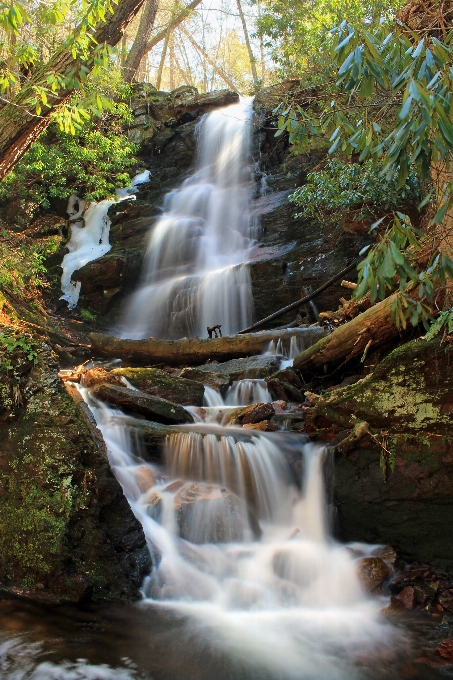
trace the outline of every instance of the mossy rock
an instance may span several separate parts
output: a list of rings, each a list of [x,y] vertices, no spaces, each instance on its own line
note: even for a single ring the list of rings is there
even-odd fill
[[[15,399],[7,402],[4,398],[0,433],[0,583],[3,588],[41,596],[51,594],[62,600],[75,601],[91,599],[125,600],[137,597],[142,580],[149,569],[149,555],[142,528],[135,518],[109,465],[105,454],[95,442],[77,406],[67,393],[57,375],[57,364],[49,348],[42,341],[38,351],[38,364],[21,375],[15,394]],[[3,395],[12,390],[7,373],[0,372],[0,380]]]
[[[153,368],[119,368],[112,371],[113,374],[126,378],[135,388],[152,396],[158,397],[186,406],[190,405],[199,406],[203,406],[204,386],[199,382],[181,377],[173,376],[162,370]]]

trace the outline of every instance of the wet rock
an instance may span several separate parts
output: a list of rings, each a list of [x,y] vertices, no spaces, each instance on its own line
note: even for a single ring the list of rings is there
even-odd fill
[[[221,363],[214,362],[191,369],[186,369],[180,374],[186,377],[192,377],[186,371],[195,371],[212,373],[227,379],[231,382],[246,379],[262,379],[267,377],[276,371],[280,364],[280,359],[274,356],[260,355],[226,361]]]
[[[106,312],[113,297],[119,293],[122,287],[126,269],[126,260],[123,256],[107,255],[99,259],[89,263],[72,274],[72,281],[81,282],[80,293],[86,305],[96,312],[101,313]]]
[[[245,408],[239,416],[235,416],[245,424],[255,424],[268,419],[273,416],[275,412],[272,404],[266,403],[257,403]]]
[[[246,429],[261,431],[268,432],[277,431],[280,429],[278,424],[272,421],[264,420],[257,423],[248,423],[243,425],[243,428]]]
[[[283,400],[278,400],[273,402],[272,401],[272,405],[276,414],[279,414],[284,413],[287,406],[287,402]]]
[[[438,601],[444,610],[451,612],[453,611],[453,589],[446,589],[437,597]]]
[[[406,611],[405,603],[400,599],[392,595],[388,606],[382,610],[382,614],[397,614]]]
[[[453,638],[444,639],[437,647],[436,651],[441,657],[453,663]]]
[[[362,584],[367,590],[371,591],[380,586],[387,576],[388,574],[388,568],[383,559],[379,557],[367,557],[359,559],[357,567],[357,573]]]
[[[397,597],[404,603],[405,608],[409,610],[414,609],[416,602],[416,598],[414,588],[410,586],[408,586],[399,593]]]
[[[193,422],[193,418],[190,413],[180,406],[167,400],[151,396],[138,390],[134,390],[124,387],[103,384],[95,387],[93,391],[93,395],[102,401],[119,406],[129,412],[143,415],[150,419],[159,423],[170,424],[181,424]]]
[[[293,369],[288,368],[283,371],[279,371],[266,380],[267,386],[273,398],[291,402],[302,403],[305,398],[303,392],[303,386],[302,382],[298,377],[296,373]]]
[[[188,379],[192,381],[196,381],[204,385],[211,387],[224,396],[232,382],[229,377],[214,372],[188,367],[181,370],[179,373],[180,378]]]
[[[137,485],[142,493],[144,493],[153,487],[156,483],[156,479],[154,473],[148,465],[139,465],[134,469],[134,473]]]
[[[172,376],[165,371],[154,368],[120,368],[112,370],[111,374],[115,376],[126,378],[131,385],[141,391],[147,394],[165,399],[185,406],[190,405],[199,406],[203,405],[204,386],[199,382],[181,377]]]
[[[416,601],[417,604],[424,608],[427,607],[433,603],[438,590],[439,582],[426,582],[420,581],[415,583],[413,587]]]
[[[81,374],[80,383],[85,387],[93,387],[100,384],[108,384],[120,386],[124,386],[124,385],[119,376],[115,376],[112,372],[109,372],[102,368],[94,368],[88,370]]]

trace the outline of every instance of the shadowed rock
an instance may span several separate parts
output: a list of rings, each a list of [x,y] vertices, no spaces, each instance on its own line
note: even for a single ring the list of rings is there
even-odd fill
[[[152,396],[140,391],[111,385],[101,384],[94,388],[93,395],[97,398],[108,403],[116,405],[130,412],[143,415],[150,419],[160,423],[169,424],[181,424],[193,422],[193,416],[181,406],[164,399]]]
[[[165,371],[154,368],[118,368],[111,372],[114,376],[126,378],[135,388],[151,396],[159,397],[179,404],[201,406],[203,405],[204,386],[200,382],[170,375]]]

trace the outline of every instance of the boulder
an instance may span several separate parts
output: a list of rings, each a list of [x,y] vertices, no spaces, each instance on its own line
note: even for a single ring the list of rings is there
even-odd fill
[[[138,390],[106,384],[97,385],[93,390],[93,395],[100,400],[120,407],[126,411],[146,416],[149,419],[159,423],[170,424],[181,424],[194,422],[191,414],[179,405],[158,397],[154,397]]]
[[[137,598],[144,577],[150,568],[149,554],[141,525],[134,516],[118,482],[110,469],[102,436],[95,426],[91,413],[84,403],[73,400],[57,374],[57,362],[48,345],[36,337],[37,363],[25,371],[22,365],[16,390],[20,397],[20,403],[11,399],[11,377],[0,371],[0,420],[2,424],[0,442],[0,580],[3,592],[11,589],[15,597],[22,594],[29,598],[47,598],[67,602],[94,600],[128,600]]]
[[[405,608],[409,610],[414,609],[416,602],[415,592],[413,586],[406,586],[397,596],[404,604]]]
[[[174,504],[176,518],[181,538],[196,544],[209,543],[224,543],[240,541],[250,538],[249,531],[256,537],[260,536],[261,532],[258,521],[253,513],[246,508],[244,504],[235,494],[223,487],[198,482],[181,485],[178,481],[167,487],[165,491],[175,491]],[[156,491],[150,495],[147,511],[150,516],[157,521],[161,520],[162,512],[162,496]]]
[[[371,591],[380,586],[387,576],[388,574],[388,568],[383,559],[379,557],[365,557],[358,560],[357,573],[361,582],[365,589]]]
[[[199,382],[181,377],[172,376],[165,371],[154,368],[119,368],[114,370],[110,373],[114,376],[126,378],[131,385],[144,393],[174,402],[185,406],[190,405],[199,406],[203,405],[204,386]]]
[[[268,355],[258,355],[249,357],[235,359],[220,363],[214,362],[191,369],[183,369],[183,375],[188,377],[191,375],[190,371],[196,371],[198,376],[206,373],[216,375],[219,380],[228,380],[228,384],[234,381],[246,379],[262,379],[267,377],[280,367],[280,359],[274,356]]]
[[[214,372],[198,368],[186,367],[179,372],[179,377],[195,381],[212,388],[223,395],[226,393],[231,383],[229,376],[225,376]]]
[[[241,420],[243,424],[255,424],[268,419],[272,417],[275,413],[273,405],[269,403],[255,403],[245,408],[239,416],[236,416],[237,419]]]
[[[112,372],[107,371],[103,368],[98,367],[90,369],[80,374],[80,383],[85,387],[93,387],[100,384],[108,384],[120,386],[124,386],[124,384],[119,376],[115,376]]]
[[[244,424],[243,427],[245,429],[255,430],[259,431],[268,432],[278,431],[280,429],[278,424],[272,421],[268,420],[264,420],[257,423]]]
[[[266,379],[267,386],[272,397],[275,399],[300,403],[304,402],[304,393],[303,395],[304,386],[299,376],[294,369],[288,367],[288,368],[276,372]]]

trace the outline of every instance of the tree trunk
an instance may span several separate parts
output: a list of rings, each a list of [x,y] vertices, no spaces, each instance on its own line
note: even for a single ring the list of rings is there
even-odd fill
[[[174,17],[165,28],[158,32],[148,43],[146,47],[146,51],[149,51],[162,40],[166,38],[167,32],[169,28],[173,30],[181,24],[184,20],[188,18],[194,9],[200,4],[202,0],[192,0],[181,12],[174,16]]]
[[[188,31],[187,32],[182,26],[179,30],[181,31],[197,51],[202,55],[205,60],[213,69],[219,76],[227,85],[231,90],[235,90],[235,86],[233,82],[229,76],[215,63],[203,49],[193,38]]]
[[[255,59],[252,50],[247,27],[244,14],[242,9],[241,0],[236,0],[239,14],[242,23],[244,34],[250,62],[253,81],[256,88],[258,85],[258,76],[257,72]]]
[[[88,336],[92,344],[92,353],[96,356],[101,356],[119,358],[131,364],[153,365],[157,364],[176,365],[202,365],[208,360],[226,361],[232,359],[261,354],[267,347],[270,341],[295,335],[289,331],[266,331],[254,334],[229,336],[210,339],[183,339],[174,341],[150,339],[136,340],[121,339],[98,333],[92,333]]]
[[[35,95],[34,87],[43,83],[50,72],[68,75],[73,72],[78,73],[82,65],[89,69],[93,68],[93,62],[83,62],[79,59],[74,59],[70,49],[62,48],[51,58],[47,64],[40,68],[14,98],[0,110],[0,180],[4,178],[13,168],[48,125],[50,121],[50,113],[63,104],[72,93],[72,88],[61,90],[56,94],[48,98],[48,105],[44,106],[40,116],[29,111],[30,106],[29,102]],[[144,0],[123,0],[116,6],[113,16],[105,23],[99,24],[93,35],[94,41],[91,48],[91,54],[103,43],[113,46],[120,41],[125,30],[142,6]]]
[[[368,350],[372,350],[398,337],[401,333],[391,317],[391,308],[397,293],[376,304],[347,323],[334,330],[332,334],[323,338],[308,349],[299,354],[294,360],[293,364],[294,368],[312,373],[320,373],[329,371],[336,366],[353,358],[363,356]]]
[[[137,33],[130,51],[125,61],[124,76],[125,81],[130,83],[134,78],[143,57],[147,51],[147,45],[153,28],[158,6],[158,0],[146,0],[143,9]]]
[[[162,78],[163,70],[164,66],[169,42],[172,31],[169,25],[165,39],[163,47],[156,80],[156,90],[160,90]]]

